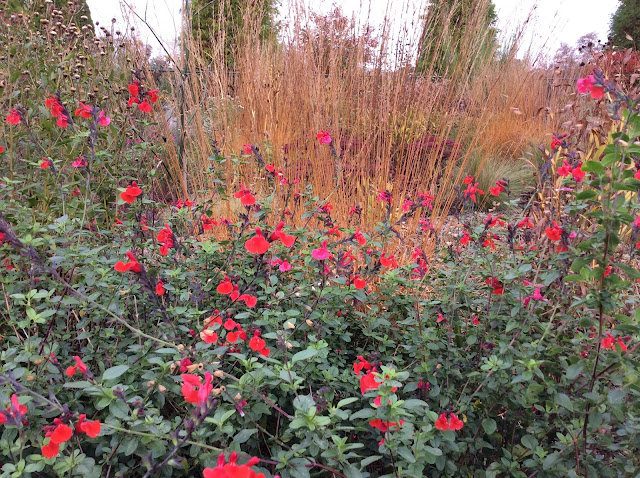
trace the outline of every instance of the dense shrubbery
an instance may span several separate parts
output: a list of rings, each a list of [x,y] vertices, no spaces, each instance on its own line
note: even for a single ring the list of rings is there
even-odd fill
[[[212,199],[164,204],[161,199],[163,170],[153,158],[161,144],[151,128],[158,92],[146,88],[143,77],[117,74],[104,83],[114,90],[104,101],[86,82],[82,99],[55,75],[68,59],[40,75],[42,93],[20,90],[4,100],[8,119],[3,139],[0,217],[2,308],[0,390],[2,476],[245,476],[249,467],[268,476],[628,476],[638,472],[638,372],[637,251],[640,246],[638,147],[640,120],[636,103],[598,75],[580,81],[579,89],[597,99],[607,95],[615,129],[602,145],[582,154],[568,137],[556,138],[538,174],[538,187],[525,207],[507,197],[505,217],[464,214],[454,235],[443,235],[428,222],[433,199],[427,191],[404,199],[380,190],[377,206],[386,212],[375,230],[361,230],[359,207],[353,207],[349,224],[338,224],[329,201],[264,161],[257,147],[248,145],[240,157],[211,156],[209,174],[218,188]],[[265,178],[260,197],[242,183],[226,193],[222,164],[243,161]],[[509,197],[510,185],[502,181],[483,193],[472,176],[462,183],[455,211],[469,211],[481,194]],[[321,146],[335,152],[329,132],[318,133]],[[212,213],[223,209],[240,211],[226,219]],[[414,233],[403,226],[416,222],[421,226]],[[437,245],[434,253],[426,254],[423,245]]]

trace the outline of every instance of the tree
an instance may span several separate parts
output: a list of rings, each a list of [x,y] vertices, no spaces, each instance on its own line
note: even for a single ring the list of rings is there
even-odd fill
[[[28,14],[35,12],[38,14],[37,18],[34,16],[32,20],[35,27],[41,26],[38,18],[47,18],[54,9],[62,12],[64,18],[73,22],[80,28],[86,25],[90,26],[92,33],[94,27],[92,22],[90,10],[85,0],[74,0],[70,2],[67,0],[54,0],[50,3],[38,2],[31,0],[5,0],[0,7],[6,15],[21,13]]]
[[[358,32],[355,20],[347,18],[339,6],[335,6],[328,14],[324,15],[314,12],[310,13],[310,23],[307,27],[300,30],[299,39],[302,45],[312,50],[315,67],[324,74],[329,74],[332,64],[342,70],[368,64],[375,57],[375,50],[379,43],[378,37],[374,34],[374,29],[368,25]]]
[[[432,0],[428,6],[420,42],[420,49],[418,53],[417,71],[423,73],[429,71],[442,76],[453,70],[458,61],[463,58],[473,65],[477,59],[488,59],[492,57],[497,45],[497,30],[494,25],[497,19],[494,6],[491,0]]]
[[[621,0],[620,5],[612,17],[610,28],[610,44],[624,48],[635,48],[636,41],[640,39],[640,0]]]
[[[264,40],[274,36],[276,29],[275,18],[277,0],[185,0],[185,5],[188,5],[191,31],[194,41],[197,42],[206,60],[211,61],[219,55],[222,55],[228,68],[233,68],[236,49],[248,27],[257,29],[259,39]]]

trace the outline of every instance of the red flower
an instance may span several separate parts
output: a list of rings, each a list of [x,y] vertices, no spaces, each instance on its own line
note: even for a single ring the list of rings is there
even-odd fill
[[[461,245],[466,245],[471,241],[471,237],[467,231],[465,231],[467,230],[463,231],[463,236],[459,241]]]
[[[373,427],[384,433],[394,428],[398,428],[406,422],[400,419],[398,423],[386,421],[380,419],[370,420],[369,424]]]
[[[165,226],[157,235],[156,239],[161,245],[159,249],[160,255],[167,256],[170,249],[174,248],[174,243],[173,239],[174,235],[173,232],[168,224],[165,224]]]
[[[442,413],[436,421],[434,425],[437,429],[442,430],[460,430],[464,424],[463,421],[459,420],[455,414],[451,413]],[[447,419],[447,415],[449,415],[449,419]]]
[[[476,194],[484,195],[484,191],[479,189],[478,186],[479,182],[474,184],[468,184],[467,188],[464,192],[464,196],[465,198],[469,197],[475,204],[476,202]]]
[[[366,244],[367,240],[363,235],[359,228],[358,228],[354,234],[353,239],[357,241],[360,246],[364,246]]]
[[[230,294],[233,290],[233,285],[230,280],[227,276],[224,276],[224,278],[217,287],[217,292],[221,294],[226,295]]]
[[[158,100],[158,96],[159,90],[155,89],[156,90],[151,90],[146,93],[146,94],[149,98],[150,103],[154,103]]]
[[[332,140],[328,131],[327,131],[322,130],[318,132],[316,136],[319,141],[320,144],[328,144],[332,142]]]
[[[68,125],[69,124],[67,116],[63,114],[60,114],[58,117],[56,122],[57,126],[61,127],[62,128],[66,128]]]
[[[52,443],[60,444],[65,442],[69,440],[73,433],[73,429],[65,424],[59,424],[52,433],[50,437]]]
[[[265,239],[260,229],[256,227],[256,235],[250,239],[245,242],[245,247],[248,252],[252,254],[262,255],[268,251],[270,247],[270,243]]]
[[[373,372],[369,370],[369,372],[363,375],[360,379],[360,385],[362,396],[369,391],[378,389],[382,383],[377,381],[375,376]]]
[[[363,279],[358,275],[356,275],[352,280],[352,282],[356,290],[360,290],[366,287],[366,281]]]
[[[604,94],[604,86],[595,86],[596,80],[593,75],[588,75],[587,77],[578,79],[577,84],[577,89],[580,94],[590,93],[593,99],[601,99]]]
[[[164,283],[160,280],[158,280],[155,290],[157,295],[164,295],[166,291],[164,287]]]
[[[639,170],[634,174],[634,178],[638,180],[640,180],[640,170]]]
[[[101,430],[101,423],[97,420],[92,421],[86,421],[81,424],[81,430],[85,433],[92,438],[96,438],[99,434]]]
[[[557,172],[560,177],[565,177],[572,173],[572,168],[569,163],[565,160],[563,160],[563,166],[559,167]]]
[[[119,272],[124,272],[131,271],[135,273],[141,273],[141,266],[135,257],[132,252],[128,251],[126,254],[130,261],[126,263],[119,261],[114,265],[114,269]]]
[[[259,458],[251,458],[245,465],[237,465],[237,460],[238,456],[236,452],[230,454],[229,463],[225,463],[225,458],[224,453],[221,453],[218,459],[218,465],[214,468],[205,468],[203,471],[203,478],[265,478],[264,473],[257,473],[249,468],[251,467],[259,462]],[[273,478],[280,478],[277,475]]]
[[[474,182],[474,176],[470,175],[467,175],[463,180],[463,184],[470,184]]]
[[[393,255],[390,255],[386,258],[384,253],[380,258],[380,262],[382,266],[387,268],[389,267],[393,268],[397,268],[399,266],[398,265]]]
[[[562,229],[554,220],[551,227],[546,227],[545,232],[548,238],[552,241],[558,241],[561,239],[563,230]]]
[[[581,182],[586,174],[581,168],[582,163],[578,163],[577,167],[573,169],[572,169],[571,173],[573,177],[576,182]]]
[[[322,243],[322,247],[314,249],[311,254],[314,259],[321,261],[325,260],[331,257],[331,253],[327,250],[326,245],[327,247],[327,242],[326,240]]]
[[[518,228],[522,228],[526,227],[529,228],[533,228],[534,226],[531,222],[530,218],[528,217],[526,217],[520,221],[517,225]]]
[[[152,108],[150,104],[146,101],[146,100],[138,104],[138,109],[143,112],[146,113],[147,113],[151,112]]]
[[[360,374],[363,369],[368,371],[372,368],[371,364],[361,356],[357,356],[357,360],[353,365],[354,371],[357,376],[360,376]]]
[[[244,144],[242,150],[243,154],[248,155],[252,154],[252,148],[251,144]]]
[[[13,109],[12,108],[6,118],[7,122],[14,125],[18,125],[21,121],[21,118],[17,110]]]
[[[386,190],[379,190],[378,193],[378,202],[385,202],[389,204],[391,204],[393,197],[392,193],[390,191]]]
[[[140,196],[142,194],[142,190],[138,187],[136,181],[132,181],[131,185],[127,186],[126,190],[120,194],[121,199],[125,202],[129,203],[133,203],[136,197]]]
[[[106,115],[103,109],[99,113],[98,120],[98,124],[101,126],[107,126],[110,124],[111,120],[110,118],[106,116]]]
[[[4,146],[0,146],[0,154],[4,153],[5,149],[5,148]]]
[[[40,168],[43,169],[47,169],[50,167],[51,163],[51,162],[49,159],[43,158],[43,160],[40,164]]]
[[[246,189],[243,184],[240,184],[241,190],[234,193],[234,196],[241,199],[241,203],[245,206],[250,206],[255,205],[256,201],[255,197],[251,194],[250,190]]]
[[[140,87],[139,83],[135,82],[133,84],[129,84],[128,87],[128,88],[130,95],[135,97],[139,95],[140,91]]]
[[[204,384],[201,379],[195,375],[191,374],[182,374],[181,377],[183,381],[183,384],[180,391],[187,402],[197,404],[204,404],[213,389],[212,383],[213,379],[211,373],[207,371],[205,374]]]
[[[494,196],[499,196],[502,191],[502,190],[500,187],[496,186],[490,188],[490,194]]]
[[[201,219],[203,227],[203,230],[208,231],[206,230],[211,230],[213,227],[213,225],[218,225],[218,222],[212,218],[210,218],[206,215],[202,215]]]
[[[489,278],[487,278],[485,282],[486,284],[493,288],[492,294],[501,295],[504,293],[504,286],[501,281],[493,277]]]
[[[92,116],[92,106],[79,102],[79,106],[75,111],[75,116],[80,116],[83,118],[91,118]]]
[[[42,455],[46,458],[52,458],[58,455],[59,451],[59,444],[55,443],[54,442],[50,440],[48,444],[42,447],[41,450]]]
[[[553,150],[557,148],[562,146],[562,141],[558,138],[556,136],[552,136],[551,145],[551,149]]]
[[[258,351],[258,352],[265,348],[266,344],[266,343],[263,339],[258,336],[253,336],[249,342],[249,347],[254,351]]]
[[[609,333],[607,333],[605,338],[602,339],[601,346],[602,348],[607,349],[615,350],[615,345],[618,345],[622,351],[627,351],[627,347],[625,343],[620,339],[616,339]]]
[[[218,334],[210,329],[206,329],[200,332],[200,338],[206,343],[216,343],[218,340]]]

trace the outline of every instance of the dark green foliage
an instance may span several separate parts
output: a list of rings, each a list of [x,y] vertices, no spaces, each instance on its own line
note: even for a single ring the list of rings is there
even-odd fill
[[[497,17],[493,3],[488,0],[433,0],[429,6],[426,13],[417,65],[418,72],[432,71],[435,75],[444,76],[454,70],[459,59],[463,57],[472,60],[465,63],[471,64],[478,59],[489,59],[493,54],[496,44],[496,35],[497,31],[494,26]]]
[[[635,48],[636,44],[636,39],[640,38],[640,0],[622,0],[618,8],[612,18],[610,28],[610,41],[612,45],[627,48]]]
[[[237,48],[248,28],[253,28],[259,26],[259,37],[262,41],[273,36],[275,31],[274,17],[276,10],[276,0],[260,0],[253,2],[248,2],[241,0],[193,0],[188,3],[193,38],[199,44],[205,59],[211,60],[218,54],[222,54],[228,67],[232,67],[234,63],[234,56]],[[222,46],[222,51],[218,50]]]

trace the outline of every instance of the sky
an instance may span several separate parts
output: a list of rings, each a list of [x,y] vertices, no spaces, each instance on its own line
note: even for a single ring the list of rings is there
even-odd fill
[[[531,17],[522,44],[531,46],[534,53],[541,52],[551,58],[562,42],[574,47],[582,35],[593,32],[604,42],[607,36],[612,15],[618,7],[618,0],[493,0],[498,14],[498,27],[504,39],[511,37],[520,23]],[[127,26],[122,12],[128,10],[124,3],[132,7],[138,15],[145,18],[163,41],[171,45],[179,35],[181,0],[87,0],[94,22],[110,27],[112,18],[116,18],[118,28],[122,30]],[[424,0],[335,0],[333,1],[313,2],[313,9],[322,12],[328,12],[334,3],[340,6],[348,16],[354,15],[357,21],[364,22],[368,19],[374,27],[380,27],[386,15],[396,18],[392,25],[400,31],[402,19],[416,18]],[[144,41],[152,46],[154,55],[162,53],[157,42],[147,28],[139,23],[137,31]],[[283,6],[281,10],[282,19],[286,22],[288,6],[293,0],[282,0]],[[415,30],[419,28],[416,21]]]

